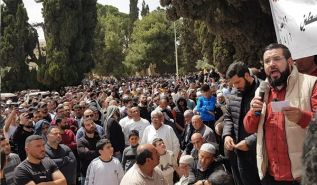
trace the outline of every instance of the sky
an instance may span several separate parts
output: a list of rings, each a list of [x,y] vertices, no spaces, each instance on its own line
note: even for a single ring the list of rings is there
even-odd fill
[[[27,10],[28,15],[30,24],[34,23],[43,22],[42,12],[41,14],[42,5],[41,3],[37,3],[36,4],[34,0],[23,0],[24,4],[24,5]],[[98,3],[105,5],[105,4],[110,5],[111,5],[118,8],[120,12],[129,13],[129,0],[97,0]],[[154,10],[159,6],[160,6],[159,0],[145,0],[146,4],[148,4],[150,9],[150,11]],[[44,34],[42,29],[38,29],[38,32],[40,41],[44,40]],[[138,2],[138,6],[141,11],[141,9],[143,0],[139,0]]]

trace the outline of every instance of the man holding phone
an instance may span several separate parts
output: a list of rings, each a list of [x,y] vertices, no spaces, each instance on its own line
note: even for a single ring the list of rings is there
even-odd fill
[[[11,137],[15,131],[18,125],[17,118],[19,116],[19,112],[18,108],[11,105],[10,104],[10,109],[11,111],[8,116],[5,120],[4,123],[3,132],[6,139],[10,139]]]
[[[22,162],[26,157],[25,146],[25,141],[28,136],[33,135],[34,132],[33,127],[33,123],[32,116],[33,118],[33,113],[29,113],[25,112],[27,113],[22,113],[20,116],[20,122],[12,137],[13,144],[14,143],[15,143],[17,147],[17,152]]]

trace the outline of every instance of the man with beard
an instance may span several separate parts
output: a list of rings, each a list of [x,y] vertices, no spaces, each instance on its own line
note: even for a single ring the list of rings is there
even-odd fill
[[[26,158],[25,143],[26,138],[34,133],[33,127],[33,123],[32,119],[33,115],[32,113],[24,113],[20,115],[20,123],[13,135],[12,138],[13,143],[16,144],[17,148],[17,152],[21,160],[23,160]]]
[[[77,148],[76,139],[75,135],[72,130],[68,129],[67,120],[68,119],[62,116],[61,117],[57,117],[56,122],[57,127],[60,129],[61,138],[62,138],[61,144],[65,144],[66,145],[75,153],[77,153]]]
[[[129,133],[133,130],[137,130],[139,133],[139,137],[142,138],[143,134],[143,132],[148,125],[150,125],[150,124],[147,120],[140,117],[140,111],[138,106],[134,105],[132,105],[134,106],[130,109],[132,118],[130,122],[128,122],[123,128],[122,126],[122,130],[125,136],[125,142],[127,146],[129,143],[129,137],[128,139]]]
[[[66,180],[64,176],[53,161],[50,159],[45,157],[44,141],[42,137],[43,136],[33,135],[27,138],[25,142],[25,149],[27,153],[27,159],[22,162],[16,169],[14,179],[16,185],[25,185],[46,184],[65,185],[67,184]]]
[[[87,109],[84,113],[83,122],[82,126],[84,130],[84,136],[79,139],[77,145],[77,149],[80,163],[81,179],[82,184],[84,184],[86,175],[87,169],[91,161],[95,158],[99,156],[98,149],[97,151],[96,145],[97,143],[101,138],[96,130],[96,125],[93,121],[93,113],[94,112],[89,109]]]
[[[38,106],[38,111],[39,111],[42,118],[43,119],[47,120],[49,122],[53,121],[52,120],[50,114],[48,112],[47,104],[43,102],[40,102]]]
[[[76,169],[77,162],[74,154],[69,147],[63,144],[60,144],[62,140],[61,131],[57,126],[52,126],[48,129],[47,138],[47,143],[45,144],[45,148],[46,156],[53,160],[65,177],[68,185],[76,185]]]
[[[148,106],[147,101],[147,96],[145,94],[141,94],[139,98],[139,104],[138,104],[140,111],[140,116],[145,119],[149,121],[150,123],[151,119],[151,108]]]
[[[14,169],[21,163],[20,159],[18,155],[14,153],[11,153],[11,147],[9,141],[4,137],[0,135],[0,147],[2,151],[3,149],[5,156],[5,160],[4,164],[1,164],[1,167],[3,167],[3,173],[6,185],[13,185],[14,183]],[[5,166],[2,166],[3,165]],[[2,171],[2,168],[1,169]]]
[[[81,124],[81,127],[77,130],[76,137],[76,141],[78,142],[80,138],[84,137],[85,130],[83,126],[83,124]],[[90,119],[93,123],[93,117],[89,118],[90,115],[94,116],[94,112],[90,109],[86,109],[84,112],[84,114],[83,118],[81,122],[83,123],[85,119],[88,119],[84,117],[86,116],[84,115],[88,115],[89,121]],[[101,138],[105,133],[105,131],[103,127],[94,123],[94,128],[95,126],[96,131],[99,135]]]
[[[306,135],[307,127],[312,118],[317,106],[317,89],[316,82],[317,78],[312,76],[299,73],[293,62],[289,49],[285,46],[281,44],[271,44],[265,48],[263,56],[264,67],[269,85],[265,93],[263,102],[259,96],[259,90],[256,91],[255,95],[250,104],[251,107],[244,119],[244,125],[247,132],[252,133],[257,133],[257,162],[259,174],[263,185],[287,184],[299,185],[303,168],[301,158],[303,155],[303,142]],[[281,101],[288,101],[290,106],[284,108],[280,111],[272,110],[273,100],[275,104]],[[255,111],[261,111],[261,116],[256,116]]]
[[[260,83],[256,76],[252,76],[249,71],[248,67],[242,62],[237,62],[230,65],[227,71],[226,76],[230,82],[237,91],[235,91],[228,97],[227,106],[225,106],[223,125],[223,130],[222,137],[224,141],[224,148],[228,151],[234,179],[237,185],[261,185],[260,180],[258,176],[256,162],[256,151],[255,153],[256,135],[254,134],[249,134],[245,131],[243,123],[243,119],[246,114],[250,108],[249,102],[251,101],[254,96],[255,91],[258,87]]]

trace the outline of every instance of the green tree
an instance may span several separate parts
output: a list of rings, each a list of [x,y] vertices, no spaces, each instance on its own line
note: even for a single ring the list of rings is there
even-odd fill
[[[43,4],[44,30],[46,42],[46,61],[40,64],[39,67],[38,79],[43,83],[53,89],[57,89],[69,85],[78,85],[84,77],[84,74],[90,71],[93,66],[92,50],[94,45],[94,40],[93,38],[97,20],[96,7],[96,0],[87,0],[83,1],[73,0],[66,1],[62,0],[43,0]]]
[[[181,17],[204,21],[207,25],[210,32],[222,40],[221,43],[225,43],[224,48],[231,47],[229,48],[234,48],[234,52],[230,52],[232,60],[240,60],[252,65],[259,65],[260,55],[262,48],[275,40],[274,28],[269,6],[269,1],[265,0],[253,1],[255,0],[247,0],[243,1],[237,0],[211,0],[207,1],[203,0],[190,1],[176,0],[173,1],[169,0],[160,0],[162,6],[165,6],[169,18],[175,20]],[[221,56],[221,53],[213,53],[213,56]],[[218,39],[214,45],[218,47],[219,39]],[[218,58],[214,58],[213,62],[217,62]]]
[[[165,10],[155,10],[141,20],[136,21],[133,33],[132,34],[132,41],[129,47],[127,55],[124,62],[128,67],[134,71],[139,71],[148,68],[151,63],[156,65],[157,69],[157,72],[161,73],[170,72],[175,72],[174,61],[174,38],[173,25],[171,21],[167,20]]]
[[[191,72],[196,69],[195,68],[196,62],[201,59],[202,59],[203,56],[201,52],[201,45],[198,41],[197,35],[195,33],[195,21],[188,19],[184,18],[178,25],[177,23],[176,30],[178,34],[179,32],[179,50],[178,50],[180,54],[179,60],[180,68],[181,68],[186,72]]]
[[[128,36],[129,40],[130,40],[132,32],[133,32],[134,24],[137,19],[138,21],[139,15],[138,0],[130,0],[129,9],[130,7],[129,16],[129,25],[128,29],[129,37]]]
[[[130,10],[129,15],[131,22],[132,26],[133,24],[137,19],[138,21],[139,15],[138,0],[130,0],[130,4],[129,6]]]
[[[36,58],[33,51],[36,46],[38,36],[36,30],[27,22],[28,18],[27,13],[22,0],[6,0],[1,6],[1,28],[0,49],[0,67],[2,68],[9,67],[11,70],[4,75],[1,86],[2,90],[7,91],[13,91],[25,89],[30,88],[35,88],[39,85],[36,80],[36,71],[29,71],[28,61]]]
[[[128,29],[129,18],[128,14],[125,14],[118,11],[118,9],[112,6],[105,5],[105,6],[98,4],[98,21],[96,29],[95,40],[94,58],[95,64],[94,72],[100,75],[110,75],[119,76],[124,74],[125,69],[122,63],[124,59],[126,50],[127,43]]]
[[[142,3],[141,16],[144,17],[149,14],[149,8],[148,4],[146,4],[144,0],[143,1]]]

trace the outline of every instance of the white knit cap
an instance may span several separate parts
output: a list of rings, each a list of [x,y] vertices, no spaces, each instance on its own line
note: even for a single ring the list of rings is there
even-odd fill
[[[212,154],[216,154],[216,150],[215,146],[209,143],[205,143],[201,146],[200,151],[204,151]]]
[[[194,162],[194,158],[190,155],[184,155],[180,157],[179,163],[181,164],[185,164],[192,165]]]

